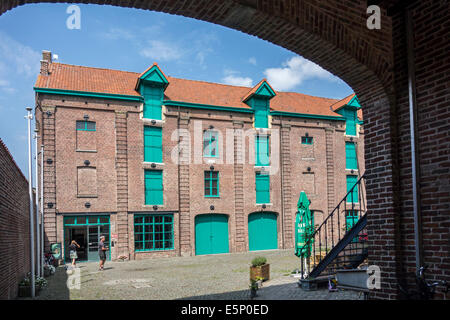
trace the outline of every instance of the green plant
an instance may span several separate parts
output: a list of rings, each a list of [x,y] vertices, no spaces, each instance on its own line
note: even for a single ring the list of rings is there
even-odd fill
[[[252,267],[256,267],[261,266],[266,264],[267,260],[265,257],[259,257],[261,256],[257,257],[256,257],[251,261]]]
[[[41,288],[42,288],[46,287],[48,283],[46,279],[42,277],[36,277],[35,284]]]
[[[253,290],[258,290],[258,284],[256,280],[251,280],[251,282],[249,288]]]

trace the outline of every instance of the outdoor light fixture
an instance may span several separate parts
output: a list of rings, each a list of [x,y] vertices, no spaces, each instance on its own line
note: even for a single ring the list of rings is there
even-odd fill
[[[49,157],[46,161],[48,165],[49,163],[49,165],[53,163],[53,160],[50,158]]]
[[[47,111],[46,113],[49,118],[52,114],[52,112],[51,111]]]
[[[354,173],[354,170],[352,168],[351,173]]]
[[[55,205],[51,202],[50,202],[47,204],[48,208],[53,208],[53,205]]]
[[[158,208],[157,204],[156,206],[155,204],[153,207],[154,210],[157,210]]]
[[[305,137],[308,137],[309,135],[307,131],[305,134]]]
[[[211,205],[210,208],[210,210],[214,210],[215,209],[214,205]]]
[[[307,167],[307,171],[310,172],[311,171],[311,167]]]
[[[353,141],[353,137],[350,137],[350,141]]]
[[[90,161],[89,160],[85,160],[84,163],[87,167],[90,163]]]
[[[213,129],[214,127],[215,126],[211,125],[210,124],[209,129]]]
[[[86,202],[85,205],[86,208],[90,208],[91,206],[90,202]]]
[[[214,170],[214,166],[211,165],[210,168],[211,172],[212,171]]]
[[[266,208],[266,204],[263,204],[262,207],[262,209],[265,209]]]
[[[156,166],[155,162],[154,164],[153,162],[151,165],[152,168],[155,168]]]
[[[152,119],[154,120],[151,120],[151,122],[153,125],[156,124],[156,120]]]
[[[89,116],[85,114],[83,117],[86,121],[87,120],[89,119]]]

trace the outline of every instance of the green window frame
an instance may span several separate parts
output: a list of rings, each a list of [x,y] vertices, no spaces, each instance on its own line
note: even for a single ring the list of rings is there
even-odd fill
[[[144,170],[145,180],[145,205],[163,205],[163,170]]]
[[[255,164],[257,166],[268,166],[270,165],[269,152],[269,136],[267,135],[256,135],[255,140],[255,159],[256,157]]]
[[[161,163],[163,162],[162,147],[162,127],[156,127],[144,126],[144,162],[152,162]]]
[[[149,119],[162,120],[162,108],[163,92],[163,88],[158,86],[145,85],[143,89],[144,102],[143,113],[143,118]]]
[[[350,169],[357,170],[358,168],[357,164],[356,147],[354,142],[346,142],[345,144],[346,164],[346,169]]]
[[[203,134],[203,156],[206,157],[218,157],[218,146],[219,132],[214,130],[205,130]]]
[[[351,193],[348,194],[346,201],[348,203],[357,203],[359,202],[358,195],[358,190],[359,186],[357,184],[356,186]],[[354,175],[347,175],[346,178],[347,190],[347,194],[357,182],[358,180],[358,176]]]
[[[307,136],[302,136],[301,138],[301,142],[302,144],[311,145],[313,144],[313,137]]]
[[[261,172],[256,172],[255,179],[256,199],[256,203],[259,204],[265,204],[270,203],[270,178],[269,174],[261,174]]]
[[[255,116],[254,124],[255,128],[268,128],[268,108],[269,110],[268,104],[268,100],[264,99],[260,99],[254,98],[253,104],[254,106],[254,118]]]
[[[81,131],[96,131],[96,122],[84,120],[77,120],[76,123],[76,130]]]
[[[217,171],[205,171],[204,173],[205,189],[204,187],[205,193],[205,197],[219,197],[219,172]]]
[[[135,251],[155,251],[174,250],[174,239],[173,214],[140,214],[138,215],[134,215],[134,235]]]

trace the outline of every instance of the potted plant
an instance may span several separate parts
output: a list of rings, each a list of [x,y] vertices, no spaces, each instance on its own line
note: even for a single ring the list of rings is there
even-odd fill
[[[26,277],[21,280],[19,284],[18,296],[21,297],[30,297],[31,295],[31,281],[29,276],[30,274],[29,272]]]
[[[250,291],[250,298],[252,299],[257,296],[258,284],[259,283],[255,280],[250,280],[250,287],[249,285]]]
[[[256,257],[251,261],[250,272],[250,280],[252,281],[256,281],[260,280],[264,281],[269,280],[270,276],[270,266],[271,265],[267,264],[267,259],[264,257]]]
[[[48,282],[47,281],[44,277],[36,277],[35,282],[36,290],[39,291],[44,288],[47,287]]]

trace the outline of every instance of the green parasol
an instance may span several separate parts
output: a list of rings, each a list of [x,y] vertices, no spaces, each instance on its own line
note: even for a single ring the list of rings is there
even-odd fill
[[[307,197],[305,192],[301,191],[297,206],[298,210],[296,215],[295,230],[295,255],[299,257],[302,256],[309,258],[311,254],[311,250],[313,242],[313,239],[309,242],[307,247],[304,247],[307,241],[312,235],[314,231],[314,223],[313,216],[309,208],[310,202]]]

